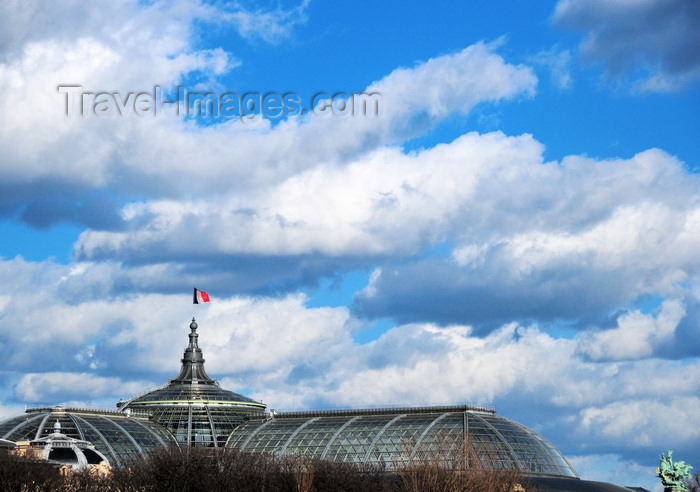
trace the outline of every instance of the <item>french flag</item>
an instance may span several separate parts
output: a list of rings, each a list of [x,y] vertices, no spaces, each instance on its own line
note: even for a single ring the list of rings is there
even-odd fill
[[[193,303],[194,304],[199,304],[207,302],[210,302],[210,298],[207,292],[199,290],[196,288],[194,288]]]

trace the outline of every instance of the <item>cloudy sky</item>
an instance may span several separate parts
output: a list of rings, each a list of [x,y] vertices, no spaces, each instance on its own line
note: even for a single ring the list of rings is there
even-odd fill
[[[0,372],[0,418],[21,414],[25,407],[60,403],[106,407],[176,376],[191,317],[197,316],[208,372],[226,388],[262,400],[276,410],[472,403],[495,405],[499,413],[539,431],[566,454],[583,477],[654,488],[653,468],[664,450],[700,468],[700,30],[700,4],[694,0],[434,1],[354,2],[352,7],[319,0],[288,2],[11,0],[0,3],[0,150],[0,345],[7,361]],[[184,103],[188,94],[210,94],[207,116]],[[208,291],[213,302],[193,307],[192,286]],[[376,105],[353,105],[353,93],[373,95]]]

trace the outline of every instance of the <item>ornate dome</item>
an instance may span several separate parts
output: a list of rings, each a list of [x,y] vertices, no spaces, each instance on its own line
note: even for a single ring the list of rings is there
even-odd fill
[[[231,431],[248,418],[263,415],[266,405],[239,394],[220,388],[219,383],[207,375],[204,368],[205,359],[198,344],[197,324],[194,317],[190,325],[189,344],[184,353],[180,373],[162,387],[117,404],[122,411],[129,409],[149,411],[154,421],[166,427],[175,436],[179,443],[188,443],[194,446],[223,446]]]

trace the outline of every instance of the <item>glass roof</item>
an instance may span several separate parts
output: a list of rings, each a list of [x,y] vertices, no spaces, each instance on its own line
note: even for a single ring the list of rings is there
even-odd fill
[[[556,476],[577,477],[575,470],[555,447],[534,431],[511,420],[495,415],[491,412],[463,411],[432,411],[425,409],[419,412],[401,411],[396,413],[378,412],[371,410],[350,412],[345,415],[312,414],[280,414],[275,418],[267,420],[250,420],[234,430],[226,445],[250,452],[303,455],[308,457],[348,462],[376,464],[390,471],[425,458],[437,459],[453,467],[465,444],[471,449],[466,460],[477,459],[487,468],[517,470],[531,476]]]
[[[59,407],[50,408],[30,409],[27,414],[0,422],[0,438],[12,441],[30,441],[48,437],[53,431],[53,427],[58,420],[60,424],[61,433],[72,438],[91,442],[99,452],[107,456],[110,462],[122,464],[128,459],[143,456],[157,447],[176,442],[173,436],[163,427],[137,415],[127,416],[119,412],[95,411],[80,409],[70,409]]]

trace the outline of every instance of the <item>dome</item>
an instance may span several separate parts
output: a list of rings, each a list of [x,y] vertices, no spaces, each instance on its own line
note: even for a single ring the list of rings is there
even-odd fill
[[[197,324],[194,317],[190,325],[189,344],[184,352],[180,374],[160,388],[135,397],[117,405],[122,411],[129,409],[148,411],[154,421],[164,426],[175,436],[179,443],[187,443],[194,446],[223,446],[231,431],[248,418],[263,416],[266,405],[239,394],[220,388],[219,383],[207,375],[204,368],[205,360],[198,344]]]
[[[54,432],[46,437],[41,438],[30,441],[26,451],[28,456],[32,458],[38,458],[60,464],[65,465],[69,465],[75,468],[81,468],[91,465],[98,465],[103,464],[109,467],[109,461],[106,456],[98,451],[90,442],[74,438],[69,437],[61,432],[61,427],[58,419],[54,425]]]
[[[167,430],[144,417],[134,415],[128,416],[120,412],[65,408],[61,407],[30,409],[23,415],[0,422],[0,438],[16,442],[29,441],[43,447],[49,444],[47,454],[53,447],[57,449],[62,445],[53,445],[59,441],[66,441],[63,447],[78,449],[90,449],[86,447],[90,442],[97,452],[104,457],[111,465],[124,463],[130,459],[145,456],[157,447],[173,443],[175,439]],[[88,454],[88,465],[97,458],[89,452],[82,451],[82,455]],[[70,453],[60,452],[53,457],[61,455],[68,459]],[[61,431],[57,436],[54,430],[57,422]],[[47,459],[52,459],[48,454]]]
[[[470,406],[433,407],[402,409],[379,409],[315,412],[300,412],[280,413],[267,420],[251,420],[240,426],[231,435],[226,446],[250,452],[302,455],[311,458],[378,465],[389,471],[422,459],[437,459],[445,463],[453,462],[467,444],[469,460],[476,457],[485,468],[517,470],[529,476],[545,476],[579,478],[574,469],[554,446],[534,431],[516,422],[496,415],[494,410]]]

